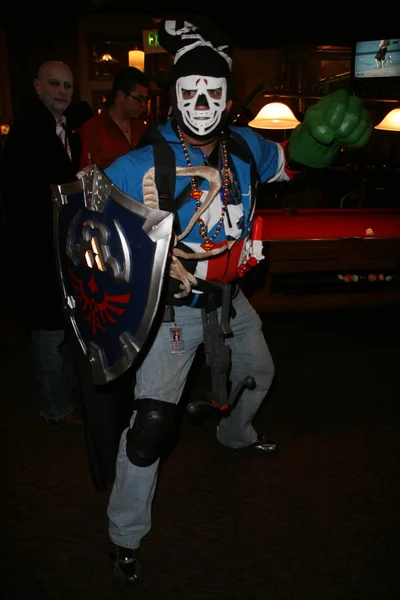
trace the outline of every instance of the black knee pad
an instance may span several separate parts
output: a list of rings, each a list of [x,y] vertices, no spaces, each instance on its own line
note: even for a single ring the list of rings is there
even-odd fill
[[[126,450],[129,461],[136,466],[145,467],[152,465],[168,448],[168,444],[172,438],[175,430],[176,422],[176,405],[169,403],[153,399],[141,399],[134,402],[137,413],[134,423],[127,433],[127,437]]]

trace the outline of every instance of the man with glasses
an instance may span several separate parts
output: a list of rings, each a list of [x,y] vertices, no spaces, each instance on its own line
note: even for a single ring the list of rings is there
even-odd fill
[[[135,147],[146,128],[145,117],[148,103],[149,85],[147,76],[141,71],[133,67],[128,67],[118,72],[114,79],[109,103],[103,111],[83,124],[81,130],[82,150],[80,166],[81,170],[88,166],[95,164],[102,168],[106,168],[117,158]]]

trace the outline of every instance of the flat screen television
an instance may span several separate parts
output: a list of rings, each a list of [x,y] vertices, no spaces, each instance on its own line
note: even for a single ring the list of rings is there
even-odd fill
[[[359,80],[375,80],[378,84],[378,80],[383,79],[388,80],[392,78],[400,78],[400,38],[395,39],[391,38],[387,40],[358,41],[355,45],[353,58],[352,73],[355,78]]]

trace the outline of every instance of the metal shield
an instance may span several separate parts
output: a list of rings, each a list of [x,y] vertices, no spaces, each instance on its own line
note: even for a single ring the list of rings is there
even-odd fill
[[[52,186],[54,202],[54,232],[59,276],[63,297],[65,316],[70,323],[82,350],[89,360],[94,384],[105,384],[121,376],[135,361],[149,334],[160,300],[172,233],[173,217],[172,213],[150,208],[125,194],[111,182],[101,169],[95,165],[84,177],[73,183]]]

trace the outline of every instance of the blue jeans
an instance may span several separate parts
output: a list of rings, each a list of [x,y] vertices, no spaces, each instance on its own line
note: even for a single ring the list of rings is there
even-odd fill
[[[234,336],[225,340],[231,349],[232,367],[229,380],[235,385],[251,374],[256,382],[256,389],[252,391],[245,389],[229,416],[221,418],[216,435],[221,444],[236,449],[251,445],[258,437],[252,425],[252,421],[271,385],[274,375],[274,364],[262,331],[262,322],[241,291],[232,302],[237,314],[230,323]],[[197,349],[203,340],[203,331],[201,310],[187,307],[175,307],[175,322],[162,324],[149,351],[137,372],[135,392],[135,399],[148,398],[178,404]],[[128,548],[138,548],[143,537],[151,530],[151,508],[156,486],[159,460],[147,467],[138,467],[129,462],[126,453],[126,429],[121,437],[116,466],[116,475],[107,510],[110,539],[117,545]],[[171,353],[171,329],[181,329],[185,352],[178,354]],[[130,424],[132,426],[137,412],[133,412]]]
[[[77,386],[78,380],[73,352],[66,343],[64,330],[50,330],[38,329],[31,332],[31,348],[33,359],[34,374],[40,391],[41,400],[40,415],[45,419],[60,420],[73,411],[75,406],[71,403],[70,397],[72,389]]]

